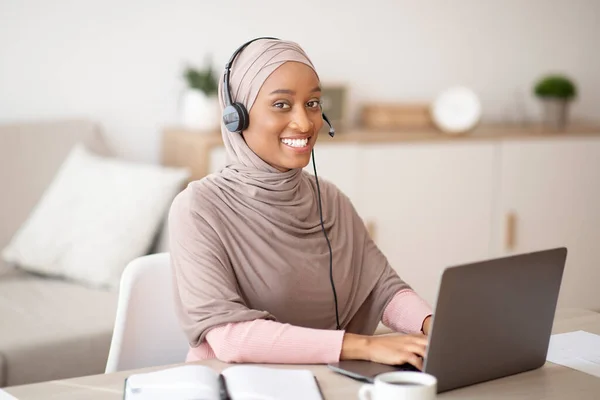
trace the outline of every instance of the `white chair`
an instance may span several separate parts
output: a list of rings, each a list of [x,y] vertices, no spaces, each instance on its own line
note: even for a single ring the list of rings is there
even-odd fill
[[[175,315],[169,253],[157,253],[137,258],[128,264],[122,275],[115,324],[105,374],[125,370],[164,365],[184,362],[190,346]]]

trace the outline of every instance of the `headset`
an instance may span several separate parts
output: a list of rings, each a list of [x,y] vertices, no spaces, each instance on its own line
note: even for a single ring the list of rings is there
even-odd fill
[[[224,99],[225,105],[222,117],[225,126],[231,133],[240,133],[249,127],[249,113],[245,106],[239,102],[233,102],[230,87],[230,74],[232,65],[237,56],[250,44],[258,40],[264,39],[281,40],[274,37],[258,37],[243,44],[235,51],[226,64],[223,82]],[[320,223],[322,231],[326,239],[329,251],[330,281],[332,288],[335,306],[336,320],[336,329],[341,330],[339,319],[338,304],[337,295],[333,278],[332,259],[332,247],[324,226],[320,188],[315,161],[314,148],[312,151],[312,161],[317,188]],[[322,111],[322,118],[329,126],[329,135],[334,138],[335,130],[326,115]]]
[[[223,81],[223,86],[225,105],[222,118],[225,125],[228,130],[233,133],[239,133],[248,128],[249,122],[249,113],[245,106],[239,102],[233,102],[230,87],[230,74],[232,65],[235,59],[243,50],[247,46],[257,40],[266,39],[281,40],[274,37],[260,37],[249,41],[240,46],[233,54],[225,66],[225,71]],[[331,123],[325,114],[322,113],[323,120],[329,125],[329,135],[333,138],[335,134],[335,130]]]

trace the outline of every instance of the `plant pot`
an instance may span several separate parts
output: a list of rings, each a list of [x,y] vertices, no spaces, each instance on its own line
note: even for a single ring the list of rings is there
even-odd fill
[[[181,122],[185,128],[211,133],[215,132],[220,127],[220,112],[217,95],[207,97],[204,92],[193,89],[188,89],[183,96],[181,107]]]
[[[542,100],[543,108],[543,123],[545,127],[551,130],[560,131],[564,130],[568,123],[568,115],[570,102],[567,100],[555,98],[547,98]]]

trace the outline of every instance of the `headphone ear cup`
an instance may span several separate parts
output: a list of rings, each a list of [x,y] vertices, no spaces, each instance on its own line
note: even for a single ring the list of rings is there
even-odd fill
[[[241,103],[237,102],[233,105],[237,107],[239,116],[240,116],[239,121],[240,121],[239,126],[238,132],[240,132],[240,133],[248,128],[249,124],[249,115],[247,110],[245,106]]]
[[[249,119],[247,111],[244,105],[238,102],[236,102],[224,108],[223,115],[223,121],[227,129],[231,132],[235,132],[239,133],[247,128]]]

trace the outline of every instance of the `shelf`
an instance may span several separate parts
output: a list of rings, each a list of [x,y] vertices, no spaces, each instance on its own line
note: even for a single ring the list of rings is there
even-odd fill
[[[438,130],[431,129],[427,130],[395,130],[391,131],[357,128],[341,129],[337,131],[334,138],[330,138],[325,129],[319,134],[320,143],[384,143],[407,142],[458,141],[483,140],[541,139],[550,138],[559,138],[579,136],[600,136],[600,125],[584,124],[579,125],[573,124],[563,131],[549,131],[538,125],[525,126],[502,124],[493,125],[489,124],[479,126],[470,132],[461,134],[446,134]],[[181,128],[166,128],[165,135],[186,136],[196,141],[201,141],[209,148],[223,145],[221,132],[198,132]]]

